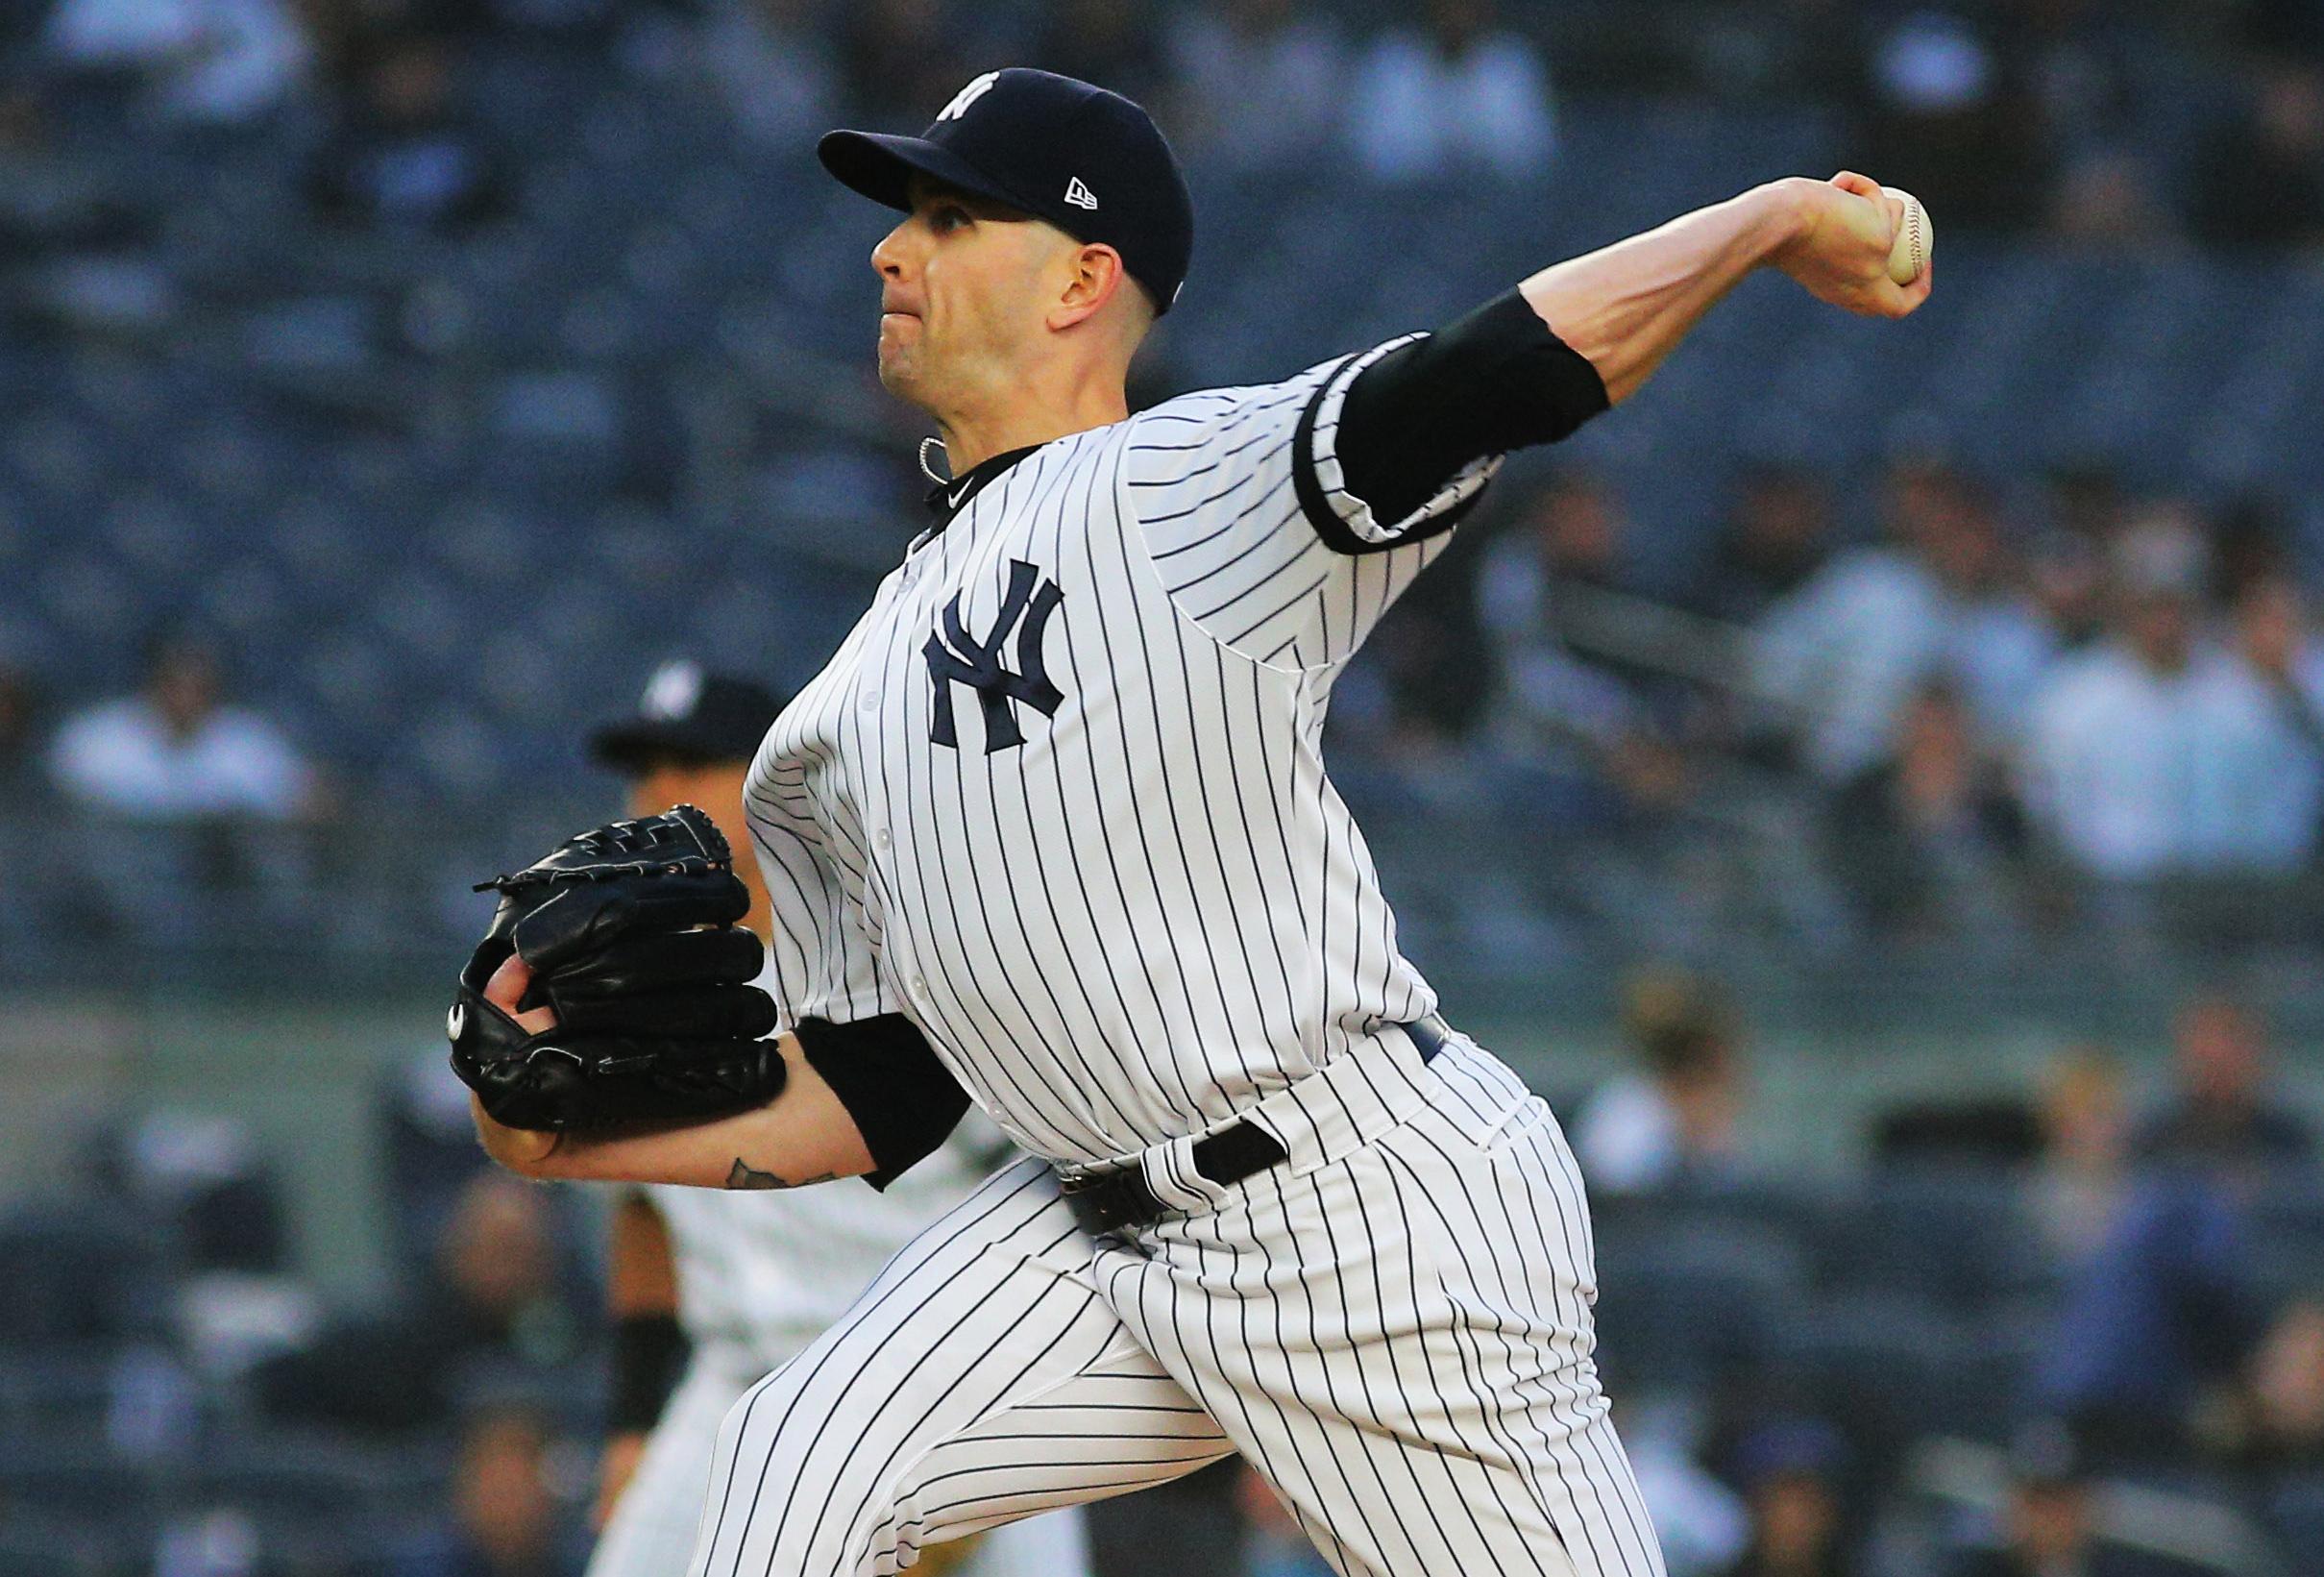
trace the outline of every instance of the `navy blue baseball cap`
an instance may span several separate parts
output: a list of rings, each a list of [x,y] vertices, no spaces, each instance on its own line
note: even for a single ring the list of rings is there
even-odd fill
[[[961,89],[920,137],[838,129],[820,139],[818,158],[840,182],[884,205],[908,211],[907,185],[914,172],[1049,222],[1079,240],[1111,245],[1162,312],[1173,305],[1187,269],[1194,235],[1191,201],[1181,167],[1166,140],[1143,109],[1123,96],[1072,78],[1031,68],[1010,68],[982,74]]]
[[[626,776],[636,776],[667,761],[701,764],[749,761],[785,705],[785,697],[749,679],[709,672],[692,660],[664,663],[650,678],[634,715],[600,727],[589,738],[591,758]]]

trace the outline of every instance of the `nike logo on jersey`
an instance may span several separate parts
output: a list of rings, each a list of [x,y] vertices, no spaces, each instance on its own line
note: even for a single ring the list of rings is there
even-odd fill
[[[989,636],[981,641],[969,635],[963,622],[960,594],[956,594],[942,614],[941,628],[922,648],[935,690],[930,741],[938,746],[959,749],[951,687],[957,682],[975,690],[983,719],[986,754],[1020,746],[1025,742],[1013,706],[1019,702],[1051,717],[1065,698],[1047,676],[1043,645],[1048,622],[1064,596],[1056,581],[1043,579],[1038,565],[1012,559],[1008,587]],[[1001,650],[1015,630],[1015,673],[1001,666]]]
[[[1099,207],[1094,195],[1079,177],[1070,178],[1068,186],[1063,199],[1066,204],[1093,211]]]

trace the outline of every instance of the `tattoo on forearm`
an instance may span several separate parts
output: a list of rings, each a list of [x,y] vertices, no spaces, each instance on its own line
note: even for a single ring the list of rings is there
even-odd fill
[[[835,1171],[795,1180],[787,1180],[771,1172],[751,1168],[742,1158],[737,1157],[723,1186],[730,1190],[781,1190],[807,1186],[834,1180],[839,1176]]]

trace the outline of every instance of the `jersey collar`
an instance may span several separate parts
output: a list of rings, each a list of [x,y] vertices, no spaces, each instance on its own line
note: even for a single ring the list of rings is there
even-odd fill
[[[925,503],[936,519],[930,533],[942,531],[974,495],[1013,465],[1041,446],[1037,443],[993,455],[972,467],[965,474],[932,487],[925,496]]]

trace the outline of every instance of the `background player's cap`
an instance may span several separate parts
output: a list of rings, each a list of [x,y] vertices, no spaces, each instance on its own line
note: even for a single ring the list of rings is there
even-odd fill
[[[893,209],[908,209],[907,184],[913,171],[1040,218],[1082,240],[1112,245],[1162,312],[1173,305],[1187,269],[1193,235],[1192,205],[1182,170],[1166,140],[1143,109],[1118,94],[1068,77],[1036,69],[1011,68],[980,75],[958,92],[921,137],[838,130],[823,136],[817,151],[823,165],[844,185]]]
[[[750,760],[786,702],[780,695],[747,679],[707,673],[694,661],[673,661],[657,670],[646,687],[636,715],[597,728],[588,739],[592,758],[626,775],[668,760],[702,764]]]

